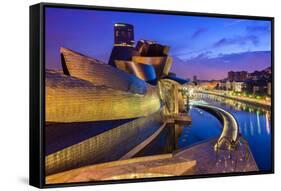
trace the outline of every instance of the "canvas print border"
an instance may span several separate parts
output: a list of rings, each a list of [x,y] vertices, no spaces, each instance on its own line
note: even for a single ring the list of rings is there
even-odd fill
[[[266,174],[274,173],[274,18],[270,17],[264,17],[241,15],[214,14],[210,13],[198,13],[175,11],[138,9],[126,8],[105,7],[93,6],[60,4],[43,3],[32,6],[30,9],[30,184],[39,187],[47,188],[52,187],[77,186],[101,184],[122,183],[170,180],[215,177],[238,176],[243,175]],[[271,53],[272,83],[271,115],[271,155],[272,160],[271,162],[272,166],[271,170],[266,171],[235,173],[223,173],[203,175],[174,176],[170,177],[152,178],[147,178],[101,181],[92,182],[70,183],[46,184],[45,179],[45,144],[45,97],[45,23],[45,8],[68,8],[75,9],[96,10],[143,13],[148,13],[172,15],[201,16],[199,17],[228,18],[246,19],[271,21]]]

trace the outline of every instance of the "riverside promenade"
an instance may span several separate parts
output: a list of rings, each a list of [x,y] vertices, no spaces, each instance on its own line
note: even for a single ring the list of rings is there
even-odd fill
[[[245,152],[244,144],[236,150],[232,152],[225,150],[215,151],[214,146],[216,143],[216,139],[212,139],[192,146],[170,154],[148,156],[116,161],[94,165],[87,166],[71,170],[48,176],[46,179],[46,183],[50,184],[61,183],[66,183],[88,181],[101,181],[118,179],[118,180],[142,178],[181,176],[190,175],[202,175],[222,173],[249,172],[259,171],[251,152],[247,155]]]
[[[257,106],[265,107],[263,108],[270,109],[271,107],[271,103],[270,101],[262,100],[258,100],[256,99],[243,96],[235,96],[227,94],[225,91],[205,90],[196,90],[196,92],[204,94],[214,95],[230,99],[246,103]]]
[[[245,140],[244,141],[240,140],[237,123],[231,114],[219,108],[208,105],[201,105],[197,104],[196,107],[203,109],[211,113],[220,120],[223,126],[221,135],[217,138],[203,141],[203,142],[175,151],[169,154],[161,155],[155,155],[143,157],[129,158],[119,160],[100,164],[86,166],[71,170],[47,176],[46,181],[48,184],[77,182],[86,181],[99,181],[143,178],[162,177],[180,176],[189,175],[202,175],[222,173],[249,172],[259,171],[257,165]]]

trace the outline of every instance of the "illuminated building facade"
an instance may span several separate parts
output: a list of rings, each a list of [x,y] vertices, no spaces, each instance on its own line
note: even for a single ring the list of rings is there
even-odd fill
[[[172,58],[168,55],[169,47],[152,41],[142,40],[138,42],[136,47],[134,47],[134,36],[133,25],[118,23],[114,25],[114,46],[108,64],[66,48],[60,48],[62,71],[46,70],[45,76],[46,98],[45,118],[47,123],[60,125],[61,124],[77,123],[110,122],[114,120],[132,120],[122,125],[97,135],[79,141],[63,147],[58,150],[50,152],[46,155],[46,173],[51,174],[98,162],[103,162],[105,158],[109,160],[117,160],[132,149],[141,144],[149,137],[153,135],[159,128],[166,124],[166,117],[169,117],[169,123],[177,123],[179,122],[190,123],[190,118],[186,116],[180,116],[185,110],[184,98],[181,92],[181,84],[187,82],[175,76],[169,75],[172,62]],[[122,147],[122,152],[116,148],[121,144],[126,145]],[[112,154],[112,158],[107,156],[108,152]],[[110,139],[112,144],[105,144]],[[78,124],[76,128],[82,128]],[[63,130],[68,126],[62,126]]]
[[[272,86],[271,82],[268,82],[267,85],[267,94],[270,95],[271,95],[272,90]]]
[[[140,54],[140,56],[146,56],[153,57],[158,56],[164,57],[162,56],[167,56],[170,48],[169,46],[162,45],[157,43],[156,41],[145,40],[141,40],[137,42],[136,48]]]
[[[66,48],[61,48],[60,51],[64,61],[63,63],[66,67],[67,73],[64,73],[81,79],[86,80],[96,85],[103,85],[115,89],[123,91],[128,91],[132,93],[142,94],[146,93],[147,85],[145,82],[134,75],[131,75],[126,72],[117,69],[100,61],[81,54]]]
[[[232,82],[233,84],[233,90],[236,92],[243,92],[246,87],[246,84],[243,82]]]
[[[113,66],[127,73],[132,74],[141,79],[153,85],[155,85],[159,79],[164,78],[170,78],[169,74],[171,67],[172,62],[172,58],[168,55],[170,47],[160,44],[155,41],[147,40],[139,40],[134,48],[134,28],[132,25],[123,23],[116,23],[114,26],[114,44],[109,61],[109,65]]]
[[[46,71],[46,121],[51,122],[74,122],[97,121],[104,120],[125,119],[146,116],[159,110],[160,106],[160,100],[158,94],[157,88],[149,87],[145,94],[134,94],[127,91],[116,90],[105,86],[95,85],[88,81],[82,80],[76,77],[72,77],[53,71]]]
[[[235,71],[232,71],[228,72],[228,80],[231,81],[244,81],[246,80],[248,76],[248,72],[244,71],[239,71],[233,72]]]
[[[155,70],[153,66],[149,64],[144,64],[131,61],[119,60],[115,60],[116,67],[120,70],[121,70],[130,74],[134,74],[137,77],[145,81],[150,82],[156,80],[156,74]]]

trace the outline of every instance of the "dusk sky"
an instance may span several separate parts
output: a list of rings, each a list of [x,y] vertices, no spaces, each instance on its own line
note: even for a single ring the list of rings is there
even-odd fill
[[[156,40],[158,43],[170,46],[170,54],[174,60],[172,67],[172,72],[183,78],[191,78],[195,74],[200,79],[221,79],[226,77],[228,71],[246,70],[250,72],[257,70],[262,70],[271,65],[271,21],[216,18],[207,17],[168,15],[139,13],[116,12],[78,9],[46,8],[46,67],[52,69],[61,69],[59,47],[65,47],[89,56],[103,61],[107,64],[113,45],[113,25],[118,22],[127,23],[134,25],[135,41],[142,39],[151,40]]]

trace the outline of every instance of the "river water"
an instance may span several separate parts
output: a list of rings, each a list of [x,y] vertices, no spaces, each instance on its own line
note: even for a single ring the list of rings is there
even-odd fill
[[[252,153],[260,170],[271,170],[271,125],[270,118],[271,120],[271,115],[270,111],[260,107],[252,106],[251,105],[235,101],[217,96],[204,94],[196,94],[192,101],[203,101],[215,106],[217,106],[233,114],[237,121],[239,126],[239,131],[248,142]],[[189,146],[198,143],[207,139],[218,137],[220,134],[222,126],[218,120],[212,115],[200,109],[190,106],[189,110],[189,114],[192,118],[192,124],[183,128],[181,135],[178,140],[178,147],[181,148]]]

